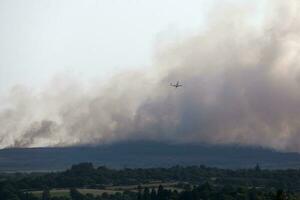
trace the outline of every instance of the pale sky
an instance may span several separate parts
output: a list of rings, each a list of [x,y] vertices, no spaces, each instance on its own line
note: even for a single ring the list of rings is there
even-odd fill
[[[151,65],[156,42],[160,39],[174,38],[194,33],[205,26],[207,15],[212,6],[218,5],[222,0],[129,0],[10,0],[0,0],[0,92],[4,92],[16,84],[32,87],[39,87],[56,75],[62,73],[70,73],[85,79],[104,79],[121,70],[128,69],[144,68]],[[245,0],[231,0],[239,2],[248,2]]]

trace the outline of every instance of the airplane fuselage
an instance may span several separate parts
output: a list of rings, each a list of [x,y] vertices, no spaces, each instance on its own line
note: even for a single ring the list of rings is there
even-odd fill
[[[182,86],[184,85],[180,85],[178,80],[176,84],[172,84],[171,82],[170,86],[177,88]]]

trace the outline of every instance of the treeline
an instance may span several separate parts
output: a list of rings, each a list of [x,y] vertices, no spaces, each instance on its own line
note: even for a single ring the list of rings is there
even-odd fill
[[[248,200],[260,200],[264,199],[269,200],[300,199],[299,193],[300,179],[300,170],[295,169],[291,170],[262,170],[258,165],[252,169],[245,169],[235,170],[212,168],[201,166],[197,166],[185,167],[177,166],[169,168],[129,169],[110,169],[102,166],[96,168],[90,163],[82,163],[77,165],[73,165],[70,169],[62,172],[44,173],[32,173],[0,174],[0,200],[202,200],[208,199],[213,200],[235,199]],[[140,185],[146,183],[152,183],[157,181],[166,182],[174,181],[178,182],[175,190],[165,189],[161,185],[157,188],[138,187],[136,191],[125,191],[113,194],[102,193],[99,197],[92,194],[82,194],[75,188],[89,188],[104,189],[107,187],[115,185]],[[51,196],[51,188],[71,188],[69,196]],[[31,192],[35,190],[43,190],[42,196],[38,197]]]
[[[74,188],[70,189],[69,195],[61,196],[51,196],[49,189],[45,189],[40,197],[34,195],[28,192],[21,192],[14,189],[10,186],[6,185],[5,188],[0,188],[0,194],[1,200],[288,200],[296,200],[300,198],[300,196],[294,193],[289,192],[285,192],[282,190],[277,190],[277,191],[262,189],[239,187],[225,186],[221,187],[217,187],[212,185],[208,183],[205,183],[199,186],[191,188],[188,188],[183,191],[179,192],[176,190],[170,190],[164,189],[161,185],[156,189],[152,188],[151,191],[148,187],[143,188],[139,187],[138,192],[125,191],[112,194],[103,193],[102,195],[82,194]]]
[[[103,166],[95,168],[91,163],[82,163],[77,165],[73,165],[70,169],[62,172],[44,173],[17,174],[1,175],[0,177],[0,181],[8,181],[17,188],[24,189],[62,188],[80,188],[84,187],[91,188],[103,188],[108,185],[129,185],[147,183],[158,180],[165,182],[173,181],[180,182],[187,182],[198,185],[208,182],[218,185],[246,186],[247,187],[266,187],[279,188],[294,191],[300,189],[300,170],[296,169],[286,170],[261,170],[258,165],[252,169],[242,169],[236,170],[212,168],[203,166],[197,166],[185,167],[177,166],[169,168],[130,169],[127,168],[118,170],[116,169],[109,169]]]

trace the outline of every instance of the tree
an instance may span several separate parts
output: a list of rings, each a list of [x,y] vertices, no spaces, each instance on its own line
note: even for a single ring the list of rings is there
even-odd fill
[[[141,190],[139,190],[137,196],[137,200],[142,200],[142,195]]]
[[[252,188],[249,192],[249,200],[257,200],[257,192],[255,188]]]
[[[48,188],[45,188],[43,191],[42,196],[42,200],[50,200],[51,199],[50,192]]]
[[[258,163],[257,163],[255,167],[255,171],[257,172],[261,171],[261,169]]]
[[[160,200],[166,200],[167,198],[167,191],[165,191],[162,185],[159,185],[157,195],[157,199]]]
[[[276,200],[286,200],[286,198],[285,194],[283,190],[277,190],[276,196]]]
[[[85,196],[81,194],[81,193],[76,190],[76,188],[71,188],[70,191],[70,195],[72,200],[82,200],[86,199],[84,198]]]
[[[14,185],[10,184],[6,184],[1,188],[0,193],[0,199],[3,200],[20,200],[20,199],[17,194],[17,189],[12,186]]]
[[[151,193],[150,197],[151,195],[151,200],[156,200],[157,198],[157,194],[155,189],[153,188],[152,188]]]
[[[145,187],[144,189],[143,196],[143,200],[151,200],[150,192],[148,187]]]

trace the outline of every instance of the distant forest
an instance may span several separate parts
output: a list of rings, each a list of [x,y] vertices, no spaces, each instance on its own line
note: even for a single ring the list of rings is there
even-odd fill
[[[228,169],[212,168],[204,166],[192,166],[188,167],[176,166],[169,168],[153,168],[143,169],[139,168],[133,169],[126,168],[118,170],[109,168],[102,166],[95,168],[92,163],[82,163],[77,165],[73,165],[70,169],[61,172],[43,173],[4,173],[0,175],[0,200],[57,200],[61,199],[84,200],[92,200],[96,199],[103,200],[121,200],[126,199],[131,200],[150,200],[185,199],[189,200],[212,199],[284,199],[300,199],[299,191],[300,187],[300,170],[296,169],[284,170],[273,170],[261,169],[258,165],[250,169],[244,169],[232,170]],[[136,189],[132,190],[123,189],[120,191],[109,194],[105,192],[108,187],[119,186],[129,186],[136,185]],[[69,194],[60,196],[56,195],[52,196],[50,192],[53,188],[68,189]],[[101,195],[89,194],[82,194],[77,190],[82,188],[95,189],[92,191],[104,191]],[[164,188],[163,184],[168,182],[177,183],[172,189],[168,188]],[[35,191],[42,191],[41,195],[34,195]],[[153,187],[143,186],[151,183]],[[157,187],[152,184],[157,182]]]

